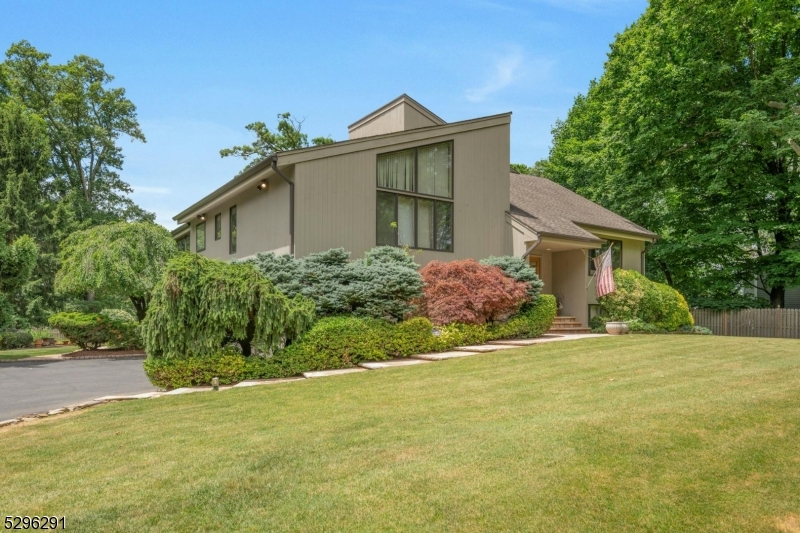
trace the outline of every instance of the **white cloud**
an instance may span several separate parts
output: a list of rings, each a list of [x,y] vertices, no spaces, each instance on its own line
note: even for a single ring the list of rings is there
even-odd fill
[[[514,51],[496,60],[493,67],[493,72],[489,79],[479,88],[468,89],[465,94],[466,99],[475,103],[484,101],[487,97],[511,85],[515,80],[523,61],[522,54],[518,51]]]

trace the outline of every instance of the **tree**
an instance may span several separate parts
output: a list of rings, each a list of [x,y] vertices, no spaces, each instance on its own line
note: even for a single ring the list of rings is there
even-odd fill
[[[530,175],[534,175],[535,171],[534,167],[530,167],[524,164],[520,163],[511,163],[510,168],[511,172],[518,174]]]
[[[121,296],[129,298],[135,309],[139,322],[145,318],[153,290],[160,278],[165,265],[177,252],[176,244],[170,233],[161,226],[147,222],[116,222],[73,233],[62,242],[61,249],[61,267],[56,276],[55,288],[58,292],[68,294],[82,294],[93,292],[99,295]]]
[[[0,238],[0,328],[3,328],[16,321],[17,317],[9,297],[14,295],[27,281],[32,274],[38,253],[38,247],[31,237],[23,236],[8,245]]]
[[[615,40],[601,80],[592,83],[586,96],[579,96],[565,121],[555,124],[553,146],[548,160],[537,165],[544,175],[659,233],[663,237],[648,250],[648,273],[685,292],[691,301],[732,299],[745,287],[762,286],[770,296],[772,306],[783,306],[785,288],[800,285],[800,158],[788,141],[800,138],[800,116],[793,110],[800,102],[797,81],[800,77],[800,4],[789,0],[748,0],[695,2],[691,0],[653,0],[643,16]]]
[[[233,341],[240,343],[244,355],[251,355],[251,345],[265,353],[301,335],[310,328],[313,321],[313,302],[301,296],[290,299],[277,291],[269,280],[260,274],[252,264],[225,262],[187,253],[179,254],[168,263],[154,291],[150,311],[143,324],[143,336],[149,358],[177,358],[202,357],[215,354],[228,342]]]
[[[155,215],[143,211],[126,195],[133,191],[118,175],[124,160],[119,142],[123,138],[145,142],[145,138],[138,124],[135,105],[126,97],[124,89],[108,87],[114,78],[106,72],[104,65],[96,59],[83,55],[76,56],[64,65],[51,65],[48,61],[50,55],[39,51],[25,40],[12,45],[7,52],[0,76],[0,90],[7,99],[17,102],[43,119],[46,125],[52,149],[51,165],[54,181],[53,188],[62,198],[71,190],[80,192],[73,199],[80,220],[90,220],[95,223],[121,219],[136,220],[153,220]]]
[[[275,132],[269,130],[264,122],[255,122],[247,125],[246,129],[255,133],[256,139],[252,144],[231,147],[220,151],[221,157],[236,156],[247,160],[254,158],[247,167],[254,165],[265,158],[275,153],[315,146],[330,144],[335,142],[330,136],[314,137],[309,145],[308,136],[302,130],[303,120],[298,120],[292,117],[289,112],[278,114],[278,124]]]

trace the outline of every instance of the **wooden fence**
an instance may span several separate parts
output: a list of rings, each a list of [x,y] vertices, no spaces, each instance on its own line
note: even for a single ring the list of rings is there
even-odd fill
[[[773,309],[748,309],[728,311],[721,311],[705,309],[691,309],[696,325],[708,328],[716,335],[756,337],[787,338],[800,339],[800,309]]]

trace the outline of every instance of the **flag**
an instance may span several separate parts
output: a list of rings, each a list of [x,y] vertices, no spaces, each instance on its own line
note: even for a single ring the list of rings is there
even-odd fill
[[[612,256],[613,244],[606,251],[593,259],[596,272],[596,293],[597,297],[601,297],[610,293],[615,292],[616,289],[613,275]]]

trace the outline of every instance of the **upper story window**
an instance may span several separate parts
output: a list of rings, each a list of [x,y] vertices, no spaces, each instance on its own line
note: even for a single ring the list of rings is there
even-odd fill
[[[201,252],[205,250],[206,246],[206,224],[205,220],[196,225],[195,229],[196,239],[196,252]]]
[[[449,141],[381,155],[377,159],[377,245],[408,246],[414,248],[453,252],[453,166],[452,161],[453,143]]]
[[[229,216],[229,253],[232,254],[236,253],[237,249],[237,210],[236,206],[230,207]]]
[[[622,268],[622,240],[607,240],[605,244],[599,249],[589,250],[589,276],[594,275],[596,271],[593,259],[607,250],[613,244],[612,259],[612,268],[616,269],[618,268]]]
[[[216,241],[221,239],[222,237],[221,213],[219,213],[215,215],[215,225],[214,240]]]

